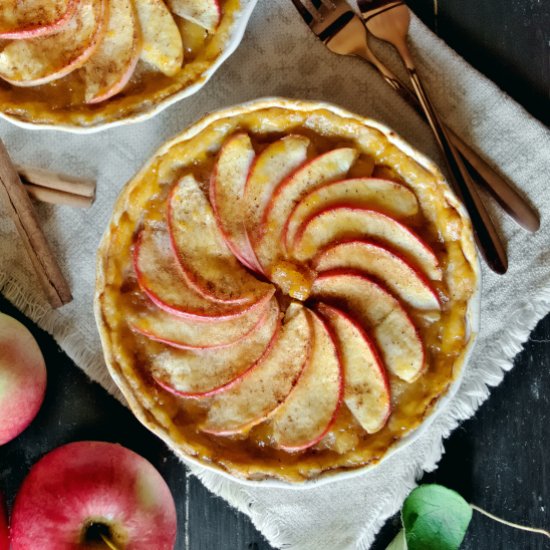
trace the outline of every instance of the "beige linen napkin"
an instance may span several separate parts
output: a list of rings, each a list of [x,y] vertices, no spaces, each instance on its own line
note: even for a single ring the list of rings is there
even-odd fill
[[[421,71],[436,103],[453,129],[481,152],[516,184],[542,212],[542,227],[536,235],[527,234],[496,209],[495,213],[509,247],[510,269],[502,278],[483,267],[481,334],[459,391],[423,436],[372,471],[354,479],[307,490],[251,488],[193,467],[206,486],[248,515],[274,546],[304,550],[368,548],[385,519],[396,511],[422,472],[434,469],[443,451],[442,441],[461,421],[471,416],[488,395],[488,387],[498,384],[537,321],[550,309],[550,134],[545,128],[464,61],[415,19],[410,33]],[[61,346],[88,375],[118,395],[105,369],[92,311],[95,256],[100,237],[109,220],[113,203],[122,186],[166,139],[209,111],[258,97],[275,95],[332,101],[355,112],[381,120],[435,160],[440,161],[431,134],[417,115],[386,86],[375,72],[359,60],[331,55],[306,29],[288,0],[262,0],[255,10],[240,48],[198,94],[177,104],[150,121],[94,135],[78,136],[48,131],[31,133],[0,121],[0,133],[15,161],[99,179],[98,198],[92,209],[86,211],[64,207],[39,206],[40,219],[73,289],[74,302],[57,311],[51,311],[44,302],[13,226],[0,208],[0,287],[3,293],[55,337]],[[380,55],[398,71],[400,66],[390,49],[381,46]]]

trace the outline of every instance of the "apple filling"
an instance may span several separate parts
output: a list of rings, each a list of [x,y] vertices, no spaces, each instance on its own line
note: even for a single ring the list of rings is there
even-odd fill
[[[246,478],[274,477],[294,481],[315,477],[326,471],[354,468],[379,461],[394,443],[420,424],[457,375],[469,340],[467,305],[476,287],[475,257],[469,226],[438,172],[432,172],[394,144],[382,130],[361,120],[344,120],[327,110],[301,111],[274,107],[253,109],[209,122],[190,137],[181,137],[166,147],[125,190],[102,248],[97,306],[109,365],[131,402],[138,403],[141,417],[184,453]]]
[[[240,0],[62,0],[26,0],[17,2],[4,2],[0,9],[0,111],[27,122],[87,126],[112,121],[148,110],[157,103],[198,81],[223,50],[230,37],[232,26],[240,8]]]
[[[276,262],[271,269],[270,276],[271,281],[285,294],[299,301],[305,301],[309,297],[315,276],[315,272],[307,268],[307,266],[300,266],[284,260]]]

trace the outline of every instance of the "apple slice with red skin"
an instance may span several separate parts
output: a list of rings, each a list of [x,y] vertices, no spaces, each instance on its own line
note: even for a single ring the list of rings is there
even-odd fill
[[[303,262],[311,260],[323,249],[330,244],[346,240],[371,239],[378,242],[401,255],[431,279],[440,280],[442,275],[438,260],[431,248],[410,229],[394,219],[374,210],[352,206],[340,206],[330,207],[315,214],[301,225],[296,235],[292,249],[292,254],[296,260]]]
[[[143,297],[133,309],[128,312],[128,322],[132,330],[154,341],[179,349],[198,351],[223,348],[237,344],[257,330],[266,322],[270,309],[268,304],[263,308],[253,308],[236,319],[231,319],[208,323],[197,323],[196,321],[174,316],[160,309]]]
[[[47,454],[33,466],[17,494],[11,520],[11,541],[13,550],[52,550],[106,547],[99,534],[103,533],[116,547],[137,550],[173,550],[177,532],[177,517],[173,498],[167,485],[157,470],[143,457],[117,444],[91,441],[82,441],[62,446]]]
[[[9,550],[9,543],[10,545],[9,536],[9,532],[8,523],[7,512],[3,495],[0,492],[0,550]]]
[[[168,201],[168,210],[167,217],[171,243],[189,285],[198,293],[208,299],[216,302],[236,304],[255,301],[270,291],[270,285],[260,282],[243,267],[239,263],[226,245],[217,226],[214,214],[209,203],[195,178],[190,174],[180,179],[173,188]]]
[[[134,268],[140,288],[153,303],[163,310],[173,315],[200,322],[218,322],[237,318],[255,309],[263,309],[275,292],[273,288],[256,302],[244,304],[220,304],[205,299],[188,286],[178,263],[173,254],[167,229],[163,226],[157,227],[145,226],[139,234],[134,246],[133,257]]]
[[[26,327],[15,319],[0,312],[0,445],[7,443],[24,431],[38,413],[44,398],[46,386],[46,370],[43,356],[35,339]]]
[[[320,252],[313,260],[313,266],[316,271],[321,272],[339,268],[346,269],[353,269],[374,277],[379,281],[401,300],[413,308],[424,310],[440,310],[440,302],[435,292],[426,277],[397,254],[378,244],[365,240],[355,240],[347,242],[332,244]]]
[[[85,64],[97,49],[105,32],[107,15],[107,0],[80,0],[74,15],[61,30],[54,35],[14,41],[7,44],[0,52],[0,77],[15,86],[36,86],[47,83],[63,77]]]
[[[171,13],[162,0],[134,0],[137,15],[142,34],[141,59],[159,71],[168,76],[174,76],[181,69],[184,57],[182,37]]]
[[[303,136],[297,135],[288,135],[267,146],[255,159],[251,167],[244,191],[246,228],[253,244],[261,238],[261,223],[266,209],[278,184],[306,161],[311,140]]]
[[[315,309],[326,319],[336,337],[345,376],[344,402],[361,425],[368,433],[375,433],[383,428],[391,412],[391,395],[389,383],[385,369],[373,343],[360,325],[343,311],[323,303],[318,303]]]
[[[315,281],[312,288],[312,295],[322,301],[339,307],[355,318],[368,333],[372,334],[383,357],[385,366],[394,374],[407,382],[413,382],[425,369],[424,350],[418,331],[407,313],[393,296],[372,280],[358,272],[342,269],[321,273]]]
[[[264,212],[261,227],[262,239],[255,243],[256,254],[265,271],[269,273],[271,267],[281,255],[285,256],[284,242],[284,232],[285,224],[296,204],[307,192],[327,182],[339,179],[345,176],[358,155],[357,150],[350,148],[339,148],[323,154],[311,160],[299,168],[287,178],[280,182],[276,188]]]
[[[287,310],[286,321],[272,347],[267,354],[242,376],[225,388],[223,392],[213,397],[208,412],[207,418],[200,427],[202,431],[217,435],[228,435],[245,432],[254,426],[266,420],[287,398],[309,358],[311,339],[311,331],[307,312],[304,307],[297,303]]]
[[[374,209],[395,217],[406,217],[415,215],[418,211],[418,201],[413,192],[403,185],[387,180],[372,178],[357,178],[331,182],[314,189],[304,196],[296,205],[285,224],[284,237],[285,247],[289,250],[301,225],[315,214],[332,206],[347,204]]]
[[[249,173],[255,157],[255,152],[249,136],[243,133],[239,133],[234,135],[225,142],[221,149],[211,177],[209,189],[209,196],[219,229],[223,236],[228,247],[241,262],[252,270],[261,272],[261,268],[255,255],[245,226],[246,212],[244,206],[244,192]]]
[[[221,349],[206,349],[198,351],[178,350],[164,346],[155,351],[151,360],[151,370],[153,377],[158,384],[169,392],[182,397],[203,398],[222,392],[234,383],[236,379],[245,377],[247,372],[267,354],[274,344],[280,327],[279,308],[277,302],[273,297],[265,321],[247,337],[232,346]]]
[[[43,0],[11,0],[0,5],[0,39],[23,39],[50,35],[59,31],[75,14],[79,0],[51,0],[47,2]]]
[[[167,0],[168,5],[173,13],[185,19],[192,21],[210,32],[214,32],[219,24],[221,17],[221,9],[218,0]]]
[[[311,356],[293,389],[271,419],[271,436],[277,447],[290,452],[302,451],[316,444],[327,434],[335,419],[342,401],[344,388],[344,378],[341,361],[337,345],[332,333],[325,321],[310,310],[308,313],[312,327],[313,341]]]
[[[98,47],[83,68],[83,78],[85,90],[85,101],[89,104],[99,103],[117,94],[125,87],[132,75],[141,54],[141,33],[133,0],[109,0],[109,7],[106,31]]]

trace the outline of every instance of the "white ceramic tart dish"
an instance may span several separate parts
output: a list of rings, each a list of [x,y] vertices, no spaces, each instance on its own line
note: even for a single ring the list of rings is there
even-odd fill
[[[19,2],[4,2],[5,6],[0,6],[0,117],[28,129],[54,129],[80,133],[88,133],[149,118],[170,105],[197,92],[239,45],[257,0],[26,0]]]
[[[385,126],[328,104],[275,98],[256,101],[210,114],[164,145],[121,192],[98,252],[95,312],[108,368],[136,416],[182,458],[249,483],[304,487],[353,475],[373,466],[415,438],[456,390],[479,326],[479,267],[468,216],[435,165]]]

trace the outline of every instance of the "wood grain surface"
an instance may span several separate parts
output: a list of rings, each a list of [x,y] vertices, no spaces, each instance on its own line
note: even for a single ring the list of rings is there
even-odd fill
[[[160,471],[177,495],[179,530],[176,550],[267,550],[271,548],[247,518],[210,493],[194,478],[189,476],[163,444],[140,425],[127,410],[86,377],[59,349],[53,340],[0,297],[0,310],[19,318],[31,329],[46,357],[49,377],[46,400],[35,422],[18,438],[0,448],[0,490],[5,492],[10,508],[19,486],[32,464],[49,449],[76,439],[96,439],[120,442],[148,458]],[[536,328],[522,353],[517,357],[514,368],[472,419],[464,423],[445,443],[446,452],[437,470],[425,476],[422,481],[442,483],[461,492],[467,500],[512,521],[550,528],[550,314]],[[550,0],[411,0],[410,5],[425,21],[472,64],[491,78],[533,114],[545,122],[550,122],[549,96],[550,84]],[[475,514],[462,550],[541,550],[550,548],[548,539],[510,529]],[[397,533],[399,517],[389,519],[377,538],[372,550],[383,550]]]

